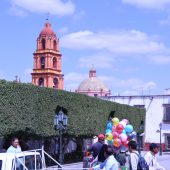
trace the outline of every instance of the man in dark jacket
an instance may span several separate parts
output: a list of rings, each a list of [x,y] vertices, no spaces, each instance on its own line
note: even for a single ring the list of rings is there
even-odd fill
[[[94,159],[97,157],[104,143],[105,137],[103,134],[99,134],[98,137],[98,141],[96,143],[92,144],[90,148],[87,150],[93,152],[93,155]]]

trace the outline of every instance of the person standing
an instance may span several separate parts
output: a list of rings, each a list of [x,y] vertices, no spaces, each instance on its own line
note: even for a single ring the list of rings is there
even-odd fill
[[[88,151],[92,151],[93,153],[93,158],[95,159],[98,155],[100,151],[103,146],[105,138],[106,137],[102,134],[99,134],[98,137],[98,141],[90,146],[88,149]]]
[[[159,148],[157,144],[153,143],[152,142],[149,146],[149,150],[144,156],[145,159],[149,167],[149,170],[164,170],[166,169],[162,167],[162,165],[161,167],[157,161],[156,156],[156,155],[159,151]]]
[[[128,143],[128,149],[130,153],[129,160],[129,170],[137,170],[138,163],[139,159],[139,155],[138,157],[139,154],[137,150],[137,145],[136,141],[132,140]]]
[[[107,145],[106,145],[107,147],[104,152],[104,153],[106,160],[102,163],[98,165],[96,165],[96,166],[89,169],[90,170],[98,170],[102,169],[107,170],[118,170],[119,168],[119,164],[116,160],[113,155],[113,150],[111,146]]]
[[[12,138],[11,142],[11,146],[7,149],[7,153],[16,153],[21,152],[21,148],[19,144],[19,139],[17,137],[13,137],[15,138]]]

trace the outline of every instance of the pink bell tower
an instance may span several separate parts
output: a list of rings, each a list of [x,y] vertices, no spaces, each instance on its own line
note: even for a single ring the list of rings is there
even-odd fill
[[[64,86],[64,80],[63,76],[61,69],[61,54],[59,51],[59,41],[56,36],[56,35],[52,29],[51,25],[48,20],[47,20],[44,27],[40,33],[38,38],[37,39],[37,48],[35,52],[33,53],[34,57],[34,66],[32,74],[31,72],[32,78],[32,84],[43,87],[49,87],[63,90]]]

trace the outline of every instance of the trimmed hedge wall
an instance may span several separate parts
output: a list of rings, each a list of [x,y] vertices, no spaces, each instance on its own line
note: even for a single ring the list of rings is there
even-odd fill
[[[57,90],[50,88],[46,88],[34,86],[31,84],[27,84],[8,82],[4,80],[0,80],[0,136],[4,136],[20,131],[24,131],[28,134],[33,134],[38,136],[47,137],[53,136],[57,133],[54,129],[53,125],[53,121],[57,105],[67,109],[68,118],[69,118],[68,122],[69,124],[66,133],[68,136],[77,137],[91,137],[100,133],[104,133],[106,127],[106,123],[109,115],[111,111],[116,111],[115,116],[121,119],[125,118],[129,120],[136,130],[139,126],[141,121],[145,119],[145,110],[136,108],[130,106],[102,100],[84,95],[65,91],[61,90]]]

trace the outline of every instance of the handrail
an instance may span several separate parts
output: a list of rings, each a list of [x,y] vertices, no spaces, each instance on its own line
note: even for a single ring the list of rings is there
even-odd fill
[[[46,152],[43,150],[44,153],[55,162],[58,166],[62,168],[63,166],[53,158]]]

